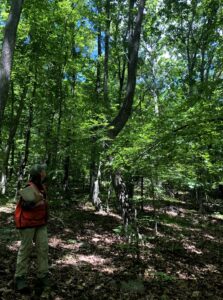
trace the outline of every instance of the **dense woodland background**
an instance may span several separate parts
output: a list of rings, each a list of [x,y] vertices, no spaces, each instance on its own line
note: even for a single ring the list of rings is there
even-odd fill
[[[223,96],[223,3],[219,0],[128,0],[75,0],[25,0],[9,1],[3,0],[0,4],[0,144],[1,200],[4,205],[15,199],[19,188],[27,182],[30,166],[39,162],[47,164],[49,197],[55,209],[68,208],[90,201],[95,211],[104,212],[114,211],[121,216],[120,224],[113,228],[118,234],[127,236],[128,248],[138,262],[141,258],[140,245],[145,242],[143,232],[148,225],[157,234],[164,218],[160,213],[168,212],[173,215],[185,217],[185,212],[179,203],[192,210],[196,219],[212,217],[216,222],[221,222],[223,208]],[[217,263],[222,262],[221,250],[222,244],[219,239]],[[213,292],[210,299],[223,299]],[[194,297],[200,298],[195,289]],[[147,216],[146,212],[152,212],[152,216]]]

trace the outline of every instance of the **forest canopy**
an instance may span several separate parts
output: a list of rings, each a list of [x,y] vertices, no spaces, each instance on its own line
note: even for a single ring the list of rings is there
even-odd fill
[[[58,196],[65,195],[69,198],[80,192],[90,193],[93,203],[102,207],[105,203],[112,180],[113,175],[121,174],[129,198],[134,198],[133,187],[144,183],[144,193],[150,197],[170,191],[184,191],[195,194],[198,200],[208,196],[222,184],[222,113],[223,11],[221,2],[217,0],[183,0],[143,1],[95,0],[71,1],[25,0],[20,2],[20,19],[14,33],[16,40],[14,44],[13,60],[6,99],[1,89],[1,113],[3,117],[1,124],[0,158],[1,172],[1,192],[13,194],[26,180],[30,166],[34,163],[45,162],[48,167],[49,181],[58,187]],[[2,58],[11,6],[9,1],[1,1],[0,34]],[[140,6],[143,13],[140,21]]]
[[[41,299],[133,299],[222,299],[223,247],[222,233],[223,204],[223,3],[219,0],[6,0],[0,0],[0,257],[0,299],[20,299],[14,281],[16,254],[20,245],[19,234],[26,231],[16,230],[13,216],[18,216],[19,225],[36,232],[29,236],[29,245],[38,244],[36,231],[44,229],[45,249],[49,247],[50,276],[52,281],[46,294],[41,294]],[[36,268],[32,263],[28,275],[30,299],[40,299],[35,282],[39,263]],[[27,201],[18,195],[26,185],[37,185],[40,194],[33,193],[35,201]],[[46,239],[46,222],[49,207],[49,240]],[[44,212],[44,218],[33,218],[35,211]],[[31,248],[32,260],[41,253]],[[36,176],[30,174],[30,170],[36,170]]]

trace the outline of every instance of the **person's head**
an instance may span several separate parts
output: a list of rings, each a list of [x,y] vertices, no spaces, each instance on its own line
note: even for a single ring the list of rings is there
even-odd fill
[[[32,166],[30,170],[30,180],[32,181],[41,183],[45,178],[46,176],[46,165],[44,164],[36,164]]]

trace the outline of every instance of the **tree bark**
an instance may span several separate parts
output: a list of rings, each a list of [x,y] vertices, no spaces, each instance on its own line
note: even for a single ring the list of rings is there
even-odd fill
[[[128,57],[128,77],[127,82],[126,95],[123,104],[118,113],[116,117],[109,123],[108,135],[111,139],[115,139],[124,127],[128,120],[131,115],[136,83],[137,64],[138,60],[138,53],[140,41],[141,30],[143,18],[143,14],[146,0],[141,0],[139,3],[138,13],[135,22],[135,26],[133,31],[133,23],[132,10],[134,5],[134,1],[130,0],[129,23],[128,25],[129,29]],[[112,175],[113,181],[112,179],[114,189],[116,193],[117,198],[120,204],[122,212],[122,216],[124,221],[125,226],[129,224],[131,213],[131,207],[128,194],[127,188],[125,183],[120,172],[118,170]]]
[[[100,60],[102,53],[102,47],[101,43],[102,41],[101,30],[101,26],[99,23],[98,28],[97,42],[98,46],[98,55],[97,66],[96,83],[96,93],[99,95],[101,91],[101,64]],[[101,10],[101,7],[98,7],[98,11],[100,14]]]
[[[90,176],[90,199],[96,210],[98,211],[102,210],[102,205],[100,197],[100,185],[101,173],[101,169],[100,152],[96,144],[94,144],[96,139],[92,138],[93,143],[91,153],[91,157]]]
[[[104,67],[104,99],[105,107],[109,107],[108,87],[108,71],[109,53],[109,47],[110,29],[110,0],[106,0],[106,22],[105,41],[105,48]]]
[[[15,47],[17,30],[22,10],[24,0],[13,0],[12,3],[7,23],[6,23],[4,36],[2,48],[2,52],[0,66],[0,129],[2,125],[4,114],[5,107],[7,102],[10,84],[10,78],[13,60],[14,51]]]
[[[120,205],[122,217],[124,222],[125,227],[126,226],[129,224],[130,218],[130,213],[131,207],[128,194],[126,185],[120,172],[116,171],[118,172],[113,173],[112,177],[112,181],[116,196]]]
[[[65,193],[65,195],[68,199],[69,197],[69,177],[70,161],[70,157],[71,156],[67,155],[64,160],[64,172],[63,185],[63,189]]]
[[[140,208],[142,213],[144,210],[144,179],[143,175],[140,179],[140,192],[141,198],[140,205],[141,207]]]
[[[21,184],[23,180],[24,176],[24,171],[28,161],[29,152],[29,148],[31,136],[31,131],[33,119],[33,107],[32,103],[30,103],[29,114],[28,123],[26,132],[25,137],[25,147],[24,154],[22,155],[19,169],[17,185],[16,193],[15,198],[17,198],[17,196],[18,192],[21,187]]]
[[[97,128],[93,128],[92,133],[93,134],[92,139],[91,159],[90,174],[90,200],[94,206],[97,211],[103,210],[102,209],[102,203],[100,197],[100,189],[101,169],[100,152],[98,148],[97,142],[97,138],[95,135],[96,130],[97,132]],[[99,23],[98,28],[98,57],[97,66],[96,87],[96,96],[98,100],[100,98],[101,88],[101,69],[100,60],[102,53],[102,47],[101,26]],[[101,12],[101,3],[97,4],[98,13],[100,14]]]
[[[127,82],[126,95],[122,106],[117,115],[111,122],[109,125],[109,129],[108,134],[110,138],[114,139],[120,132],[124,127],[128,120],[131,114],[135,90],[136,82],[137,65],[138,59],[138,53],[140,41],[141,30],[143,17],[143,13],[145,5],[146,0],[141,0],[139,3],[138,13],[136,18],[134,31],[132,34],[130,31],[128,50],[128,78]]]
[[[102,209],[102,204],[99,194],[100,196],[100,188],[101,170],[101,161],[98,162],[98,163],[94,165],[93,170],[91,181],[91,199],[92,203],[97,211],[103,210]]]
[[[17,195],[24,177],[24,171],[28,161],[29,153],[29,149],[31,137],[31,132],[33,121],[33,103],[36,95],[37,81],[37,70],[35,70],[35,79],[32,94],[32,96],[30,100],[29,109],[29,113],[26,132],[25,135],[25,146],[24,153],[21,158],[18,175],[17,186],[15,196],[16,199],[17,197]]]
[[[5,194],[8,177],[8,167],[9,159],[14,140],[18,126],[19,122],[24,106],[24,100],[26,96],[28,88],[28,86],[26,85],[23,90],[20,100],[19,105],[16,116],[15,117],[13,116],[14,112],[14,108],[12,108],[12,116],[11,123],[12,125],[9,131],[9,134],[7,142],[4,153],[4,158],[2,170],[1,183],[1,193],[4,194]],[[12,106],[14,106],[14,103],[12,103]]]

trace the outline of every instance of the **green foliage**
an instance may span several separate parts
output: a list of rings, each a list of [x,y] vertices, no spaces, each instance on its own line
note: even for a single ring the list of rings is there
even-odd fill
[[[153,275],[160,281],[171,282],[176,280],[177,278],[171,275],[167,274],[163,272],[157,272]]]
[[[191,191],[200,189],[205,193],[217,188],[222,179],[222,108],[222,59],[223,55],[222,30],[222,8],[219,1],[171,1],[173,0],[147,2],[146,10],[150,12],[145,14],[139,55],[137,81],[132,116],[124,129],[113,142],[107,138],[107,125],[116,116],[125,96],[127,77],[127,67],[128,8],[127,1],[111,2],[109,43],[108,78],[108,103],[104,103],[103,84],[105,70],[104,61],[104,41],[107,17],[104,4],[97,1],[28,1],[24,2],[24,9],[19,26],[12,75],[12,87],[6,109],[5,121],[1,136],[1,165],[3,165],[11,124],[18,124],[8,163],[13,175],[11,183],[14,188],[21,159],[24,155],[30,112],[33,113],[28,161],[24,172],[27,176],[29,166],[38,161],[47,161],[51,180],[62,192],[65,179],[65,163],[69,157],[68,179],[71,191],[89,187],[89,169],[92,163],[92,152],[96,144],[96,152],[101,153],[102,167],[102,187],[107,188],[111,170],[121,170],[128,182],[142,176],[145,181],[144,189],[145,199],[153,199],[166,198],[166,188]],[[0,5],[0,25],[2,30],[9,9],[8,1],[3,1]],[[98,57],[97,40],[99,29],[101,30],[102,46],[102,55]],[[16,121],[17,113],[22,103],[22,116]],[[102,86],[96,88],[98,72]],[[135,201],[140,203],[139,191],[137,191]],[[121,88],[121,77],[124,73],[123,84]],[[4,37],[0,30],[0,40]]]

